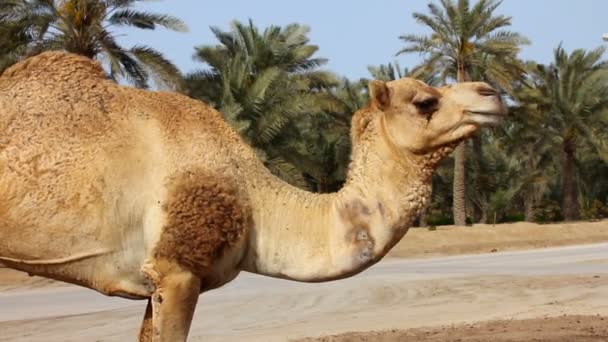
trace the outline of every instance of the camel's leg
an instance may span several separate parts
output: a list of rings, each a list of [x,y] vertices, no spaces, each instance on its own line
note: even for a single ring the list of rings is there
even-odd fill
[[[153,321],[152,312],[152,306],[151,299],[148,299],[147,305],[145,313],[140,330],[139,335],[139,342],[152,342],[153,324],[152,326]]]
[[[151,299],[152,307],[152,342],[179,342],[186,341],[197,302],[200,291],[201,283],[200,279],[191,273],[186,271],[174,272],[164,275],[159,279]],[[144,319],[144,325],[149,324]]]

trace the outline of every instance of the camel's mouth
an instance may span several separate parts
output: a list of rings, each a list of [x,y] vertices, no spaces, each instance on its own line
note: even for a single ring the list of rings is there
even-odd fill
[[[500,124],[507,116],[507,111],[502,108],[496,111],[469,111],[470,120],[479,125],[484,126],[492,126]]]
[[[507,115],[508,114],[504,111],[497,112],[485,111],[470,111],[471,114],[477,114],[484,115],[497,116],[506,117]]]

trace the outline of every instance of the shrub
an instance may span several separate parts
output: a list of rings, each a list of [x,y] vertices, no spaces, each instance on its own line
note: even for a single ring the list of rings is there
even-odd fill
[[[584,219],[599,219],[608,217],[608,206],[604,205],[605,204],[595,198],[591,203],[586,203],[581,210],[581,217]]]
[[[561,207],[557,201],[549,199],[544,199],[536,208],[536,215],[535,219],[537,223],[546,223],[562,221],[563,219]]]
[[[516,222],[525,221],[525,214],[507,214],[509,215],[505,215],[500,221],[500,223],[507,223]]]
[[[427,218],[427,222],[429,226],[454,225],[454,221],[451,216],[437,215],[432,214]]]

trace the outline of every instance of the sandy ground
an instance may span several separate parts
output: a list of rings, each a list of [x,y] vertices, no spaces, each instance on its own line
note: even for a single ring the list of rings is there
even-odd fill
[[[578,222],[542,225],[523,222],[509,224],[489,225],[476,225],[469,227],[439,226],[435,232],[419,228],[411,229],[402,240],[389,252],[389,257],[410,257],[441,256],[527,249],[595,243],[608,241],[608,220],[594,222]]]
[[[302,339],[297,342],[364,342],[368,341],[381,342],[444,342],[448,341],[477,342],[549,341],[554,342],[604,342],[608,340],[608,318],[598,316],[565,315],[558,317],[551,317],[523,320],[503,320],[480,323],[446,326],[438,328],[424,329],[396,330],[378,332],[356,333],[349,333],[337,336],[330,336],[317,339]]]
[[[543,327],[530,322],[524,338],[509,341],[527,341],[555,334],[557,329],[566,336],[578,336],[578,332],[566,323],[575,315],[608,317],[608,273],[597,278],[591,275],[581,276],[518,277],[508,276],[463,277],[412,281],[374,277],[357,282],[337,283],[317,288],[287,284],[254,283],[255,294],[242,288],[243,282],[228,291],[211,293],[201,298],[193,323],[189,341],[221,342],[246,341],[258,342],[292,341],[307,337],[315,338],[352,332],[346,337],[335,341],[358,341],[353,336],[360,336],[362,341],[379,341],[376,337],[385,335],[388,341],[401,341],[391,334],[401,333],[419,336],[421,331],[443,332],[446,327],[455,326],[454,339],[476,337],[466,329],[471,324],[481,326],[477,341],[487,341],[488,328],[484,321],[495,321],[499,324],[534,318],[557,317],[555,325]],[[134,340],[144,310],[143,303],[122,303],[113,308],[103,307],[107,301],[98,301],[97,296],[74,296],[51,291],[44,294],[49,297],[57,294],[75,306],[80,302],[94,305],[87,312],[70,314],[64,307],[55,310],[56,315],[0,322],[0,341],[57,342],[95,341],[114,342]],[[592,327],[603,337],[599,341],[607,341],[608,337],[599,322],[594,322]],[[36,301],[46,306],[51,299]],[[326,337],[318,340],[334,341]],[[572,338],[567,341],[580,341]]]
[[[322,284],[303,284],[244,274],[225,287],[201,296],[191,331],[191,341],[403,341],[608,341],[608,244],[583,245],[561,248],[514,251],[507,250],[608,241],[608,221],[598,222],[540,226],[524,224],[458,228],[441,228],[437,231],[418,229],[411,230],[388,258],[360,275],[341,281]],[[0,269],[0,341],[134,341],[145,303],[105,297],[89,290],[47,281]],[[494,250],[498,253],[433,257],[437,255],[489,252]]]

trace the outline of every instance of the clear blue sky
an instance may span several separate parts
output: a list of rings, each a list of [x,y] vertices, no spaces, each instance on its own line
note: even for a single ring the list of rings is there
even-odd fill
[[[139,30],[127,30],[121,41],[128,46],[132,44],[147,44],[163,52],[186,73],[203,65],[192,61],[193,46],[213,44],[217,43],[209,29],[211,25],[228,31],[230,20],[237,19],[244,22],[251,18],[258,27],[262,28],[272,24],[281,25],[295,22],[311,26],[311,43],[320,46],[317,56],[328,58],[329,62],[325,68],[350,78],[369,77],[366,66],[383,64],[393,61],[399,61],[402,67],[411,67],[421,60],[417,55],[395,57],[395,53],[403,46],[398,36],[407,33],[426,33],[426,29],[412,18],[412,12],[425,12],[429,0],[315,0],[299,1],[277,0],[224,0],[216,1],[194,0],[163,0],[165,1],[143,2],[139,8],[157,12],[167,13],[181,18],[189,27],[189,33],[176,33],[162,29],[152,34]],[[603,33],[608,33],[608,0],[505,0],[496,12],[512,17],[512,30],[520,33],[529,38],[532,44],[524,48],[521,56],[525,59],[532,59],[542,62],[550,62],[554,48],[561,42],[568,51],[577,48],[594,48],[604,44],[601,38]]]

